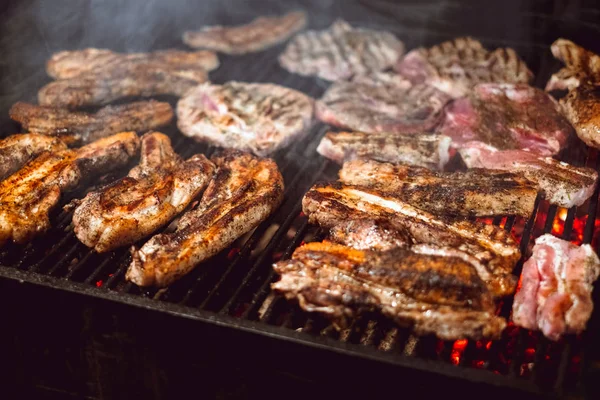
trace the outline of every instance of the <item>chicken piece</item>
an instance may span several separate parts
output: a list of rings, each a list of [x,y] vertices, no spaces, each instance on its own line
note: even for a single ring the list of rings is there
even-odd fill
[[[574,127],[578,137],[586,144],[591,147],[600,148],[600,86],[584,84],[570,91],[560,102],[565,115]]]
[[[554,57],[563,62],[566,66],[552,76],[546,86],[546,91],[559,90],[572,90],[584,83],[600,84],[600,56],[577,45],[569,40],[558,38],[551,46],[551,50]]]
[[[33,158],[46,151],[53,152],[64,150],[68,147],[58,138],[37,134],[14,134],[0,141],[0,179],[1,181],[20,169],[24,165]]]

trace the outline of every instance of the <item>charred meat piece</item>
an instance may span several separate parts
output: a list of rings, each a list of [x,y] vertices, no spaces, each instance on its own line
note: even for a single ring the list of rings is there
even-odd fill
[[[95,113],[75,112],[62,108],[36,105],[20,102],[15,103],[9,111],[10,117],[21,124],[23,128],[31,132],[59,137],[70,143],[87,143],[119,132],[130,131],[144,132],[167,124],[173,119],[173,111],[169,103],[152,101],[135,102],[127,104],[114,106],[106,106]]]
[[[538,187],[533,183],[515,173],[481,169],[475,169],[465,172],[434,172],[426,168],[400,164],[396,165],[369,160],[356,160],[345,163],[339,173],[340,181],[345,184],[371,188],[396,198],[437,215],[470,216],[520,215],[526,218],[532,215]]]
[[[371,159],[379,161],[397,163],[404,163],[421,166],[433,169],[442,169],[450,158],[449,151],[451,141],[449,137],[441,135],[405,135],[381,133],[377,134],[368,134],[360,132],[328,132],[321,140],[317,149],[318,153],[340,164],[356,159]]]
[[[397,230],[390,222],[385,220],[363,219],[353,219],[341,222],[330,229],[329,232],[328,240],[361,250],[377,250],[381,251],[388,250],[398,247],[404,247],[412,245],[412,238],[405,232]]]
[[[432,130],[440,121],[443,115],[442,111],[445,105],[451,99],[448,95],[428,85],[422,84],[413,85],[407,80],[396,78],[386,78],[387,74],[376,74],[367,78],[359,77],[351,82],[338,82],[331,85],[320,100],[316,102],[316,115],[322,122],[338,127],[372,133],[394,133],[423,132]]]
[[[598,174],[594,169],[583,167],[576,167],[549,157],[541,157],[526,151],[516,150],[497,151],[493,148],[483,145],[474,145],[470,147],[464,147],[459,150],[465,164],[470,168],[484,168],[509,171],[520,174],[530,181],[535,183],[548,201],[552,204],[567,208],[582,205],[594,192],[598,178]]]
[[[590,245],[586,244],[579,247],[548,234],[536,239],[532,255],[523,266],[522,278],[522,286],[515,296],[512,317],[516,325],[532,330],[541,330],[545,336],[554,341],[558,340],[562,335],[570,333],[580,333],[584,330],[593,310],[593,304],[591,296],[594,282],[600,274],[600,260]]]
[[[583,83],[600,83],[600,56],[577,45],[569,40],[559,38],[551,45],[551,50],[554,57],[563,62],[566,66],[552,76],[546,86],[546,91],[557,90],[571,90]]]
[[[229,54],[241,54],[260,51],[273,46],[286,40],[306,26],[307,18],[305,13],[297,11],[288,13],[282,16],[270,16],[257,18],[247,24],[239,26],[207,26],[198,31],[186,31],[183,35],[183,42],[194,48],[204,48]]]
[[[413,50],[404,56],[395,67],[396,71],[416,84],[424,83],[432,86],[446,93],[455,98],[461,97],[469,93],[473,86],[480,83],[529,83],[534,76],[512,48],[500,48],[491,52],[485,49],[479,41],[469,37],[462,37],[428,48],[421,48]]]
[[[213,175],[214,165],[202,155],[196,155],[184,161],[173,151],[169,138],[162,133],[152,132],[144,135],[142,139],[140,164],[131,170],[127,177],[123,178],[99,191],[89,193],[75,210],[73,217],[74,231],[80,241],[99,252],[106,252],[122,246],[129,245],[152,233],[163,226],[180,213],[205,189]]]
[[[279,57],[279,61],[282,67],[291,72],[309,76],[314,75],[329,81],[345,80],[357,75],[365,75],[384,70],[392,66],[404,52],[404,44],[389,32],[358,28],[354,28],[345,21],[338,19],[328,29],[320,31],[310,30],[295,36],[288,44],[285,50]]]
[[[378,310],[401,325],[410,326],[419,334],[433,333],[443,339],[498,337],[505,326],[504,318],[494,316],[494,303],[486,287],[470,264],[458,258],[414,253],[407,249],[399,248],[384,252],[364,251],[325,242],[321,243],[309,243],[297,249],[290,260],[277,262],[273,267],[282,278],[272,285],[273,289],[282,293],[289,299],[296,299],[305,311],[324,313],[339,326],[346,325],[345,321],[363,310]]]
[[[148,53],[119,53],[106,49],[88,48],[83,50],[67,51],[62,51],[53,55],[47,63],[46,68],[48,75],[56,79],[67,79],[79,77],[94,73],[102,72],[102,76],[109,75],[114,71],[133,66],[139,66],[152,67],[167,70],[171,69],[176,71],[197,70],[212,71],[220,65],[216,53],[209,51],[190,52],[177,50],[161,50]]]
[[[58,138],[37,134],[16,134],[8,137],[0,141],[0,179],[1,181],[20,169],[24,165],[33,158],[44,152],[55,152],[67,149],[66,144]]]
[[[562,115],[559,104],[549,95],[543,91],[527,85],[497,84],[480,84],[475,87],[469,96],[456,100],[447,107],[445,121],[439,129],[440,133],[451,137],[456,147],[468,146],[477,141],[500,150],[510,150],[521,149],[544,155],[553,155],[565,147],[572,132],[572,128],[566,118]]]
[[[55,152],[45,152],[27,164],[16,173],[0,183],[0,246],[12,239],[15,243],[24,243],[48,230],[50,226],[49,213],[58,203],[62,193],[74,190],[84,182],[124,166],[137,153],[139,146],[139,139],[134,132],[126,132],[107,137],[75,150],[68,149]]]
[[[182,133],[199,141],[204,141],[223,147],[252,152],[257,155],[264,156],[272,153],[277,150],[302,137],[309,129],[312,124],[313,112],[313,100],[302,93],[292,89],[272,84],[229,82],[223,85],[206,84],[198,86],[179,101],[177,106],[178,126]]]
[[[487,268],[490,279],[488,283],[493,293],[498,296],[512,294],[517,283],[511,272],[520,257],[520,251],[508,232],[495,226],[463,220],[455,220],[443,217],[438,217],[393,197],[372,189],[346,185],[340,183],[316,184],[303,197],[303,210],[311,223],[315,223],[325,228],[332,228],[345,221],[367,219],[386,220],[397,230],[408,233],[413,243],[434,245],[440,247],[448,247],[463,251],[474,257]]]
[[[590,147],[600,148],[600,86],[584,84],[579,86],[568,93],[566,97],[560,100],[565,115],[574,127],[577,134],[580,139]]]
[[[177,230],[169,234],[160,234],[153,237],[139,249],[133,251],[133,258],[127,273],[127,279],[140,286],[166,286],[193,270],[198,264],[223,250],[241,236],[253,229],[270,215],[279,205],[283,197],[283,179],[275,163],[268,159],[258,158],[243,152],[227,150],[212,159],[217,167],[216,175],[207,188],[197,208],[184,214],[178,223]]]

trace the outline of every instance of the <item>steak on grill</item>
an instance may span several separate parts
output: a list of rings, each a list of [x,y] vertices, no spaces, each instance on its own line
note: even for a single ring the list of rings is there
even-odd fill
[[[193,48],[204,48],[230,54],[241,54],[260,51],[287,40],[291,36],[305,27],[308,18],[304,12],[297,11],[288,13],[282,16],[275,16],[259,17],[247,24],[238,26],[207,26],[198,31],[185,31],[182,38],[184,43]]]
[[[107,106],[94,113],[77,112],[57,107],[41,106],[20,102],[15,103],[9,111],[10,117],[21,124],[24,129],[34,133],[57,136],[70,143],[87,143],[119,132],[130,131],[144,132],[169,124],[173,117],[173,110],[168,103],[149,100],[114,106]]]
[[[273,84],[230,82],[223,85],[207,84],[198,86],[179,101],[177,106],[178,126],[182,133],[199,141],[205,141],[222,147],[248,151],[261,156],[270,154],[295,140],[299,140],[311,128],[313,115],[313,99],[298,91]]]
[[[586,244],[579,247],[548,234],[536,239],[532,255],[523,267],[522,278],[522,286],[515,296],[513,307],[513,319],[516,325],[532,330],[541,330],[545,336],[554,341],[558,340],[562,335],[570,333],[580,333],[584,330],[593,310],[593,304],[591,296],[594,282],[600,274],[600,260],[590,245]]]
[[[170,139],[162,133],[152,132],[144,135],[141,140],[141,157],[139,165],[133,168],[127,176],[100,190],[88,193],[75,210],[73,216],[74,231],[78,239],[87,246],[93,248],[99,253],[109,251],[122,246],[129,245],[147,236],[166,224],[185,209],[206,187],[213,175],[214,165],[202,155],[196,154],[184,162],[172,149]]]
[[[546,91],[559,90],[571,90],[583,83],[600,83],[600,56],[577,45],[569,40],[559,38],[551,45],[551,50],[555,58],[563,62],[566,66],[552,76],[546,86]]]
[[[315,75],[325,80],[334,81],[348,79],[356,75],[365,75],[384,70],[392,66],[404,52],[404,45],[392,34],[387,32],[353,27],[345,21],[338,19],[328,29],[320,31],[310,30],[296,35],[289,43],[279,58],[281,66],[291,72],[307,76]]]
[[[37,134],[14,134],[0,141],[0,180],[3,180],[18,170],[29,161],[44,152],[55,152],[67,149],[66,144],[58,138]]]
[[[313,242],[296,249],[291,259],[274,264],[275,270],[282,278],[272,285],[273,289],[283,293],[289,299],[296,299],[305,311],[324,313],[339,326],[347,325],[345,321],[365,309],[376,309],[403,326],[412,326],[418,334],[434,333],[440,338],[448,340],[468,337],[475,339],[486,337],[498,337],[506,325],[504,319],[495,316],[493,299],[486,287],[470,264],[458,258],[433,255],[418,254],[402,247],[384,252],[365,251],[325,242],[321,243]]]
[[[500,48],[490,52],[484,48],[480,42],[470,37],[462,37],[428,48],[419,48],[411,51],[403,57],[395,67],[396,71],[415,84],[425,83],[447,93],[454,98],[462,97],[468,94],[473,86],[480,83],[529,83],[534,76],[512,48]]]
[[[583,84],[572,90],[560,101],[565,115],[574,127],[578,137],[590,147],[600,148],[600,86],[597,85]]]
[[[360,250],[377,250],[381,251],[388,250],[398,247],[404,247],[412,245],[412,239],[407,232],[396,229],[389,221],[372,219],[352,219],[338,223],[329,230],[328,240]]]
[[[216,176],[211,182],[203,195],[197,208],[184,214],[179,221],[175,232],[155,235],[139,249],[133,249],[132,260],[126,278],[140,286],[166,286],[193,270],[198,264],[223,250],[244,234],[252,230],[272,213],[282,201],[284,188],[283,179],[274,161],[255,157],[250,154],[232,150],[227,150],[211,159],[217,167]]]

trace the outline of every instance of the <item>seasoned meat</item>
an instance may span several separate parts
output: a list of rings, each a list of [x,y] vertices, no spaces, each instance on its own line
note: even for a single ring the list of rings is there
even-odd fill
[[[401,325],[410,326],[419,334],[434,333],[440,338],[448,340],[463,338],[499,337],[505,325],[504,318],[494,316],[494,304],[490,294],[472,266],[459,258],[415,253],[407,249],[399,248],[384,252],[358,250],[336,244],[324,243],[309,243],[295,250],[291,260],[281,261],[273,266],[282,279],[272,285],[273,289],[282,293],[289,299],[296,299],[305,311],[323,313],[335,321],[338,326],[345,326],[345,320],[366,309],[378,310]]]
[[[123,246],[132,244],[159,229],[180,213],[205,189],[213,175],[214,165],[202,155],[196,154],[184,162],[172,149],[170,139],[162,133],[152,132],[144,135],[141,140],[141,157],[140,164],[131,170],[128,176],[98,191],[89,193],[75,210],[73,220],[75,234],[86,246],[94,248],[98,252],[105,252]]]
[[[573,129],[561,112],[559,104],[549,95],[541,90],[525,85],[501,84],[481,84],[474,87],[472,93],[468,96],[454,101],[446,109],[446,117],[443,124],[439,129],[439,133],[450,136],[455,147],[469,146],[476,142],[492,146],[498,150],[510,150],[521,149],[544,155],[553,155],[565,147]]]
[[[216,175],[207,188],[197,208],[184,214],[178,223],[177,230],[172,233],[155,235],[139,249],[133,251],[133,258],[127,273],[127,279],[140,286],[166,286],[193,270],[198,264],[223,250],[241,236],[253,229],[271,214],[279,205],[283,197],[283,179],[276,165],[272,160],[259,158],[239,151],[227,150],[212,159],[217,168]]]
[[[580,139],[590,147],[600,148],[600,86],[583,84],[572,90],[568,93],[566,97],[560,100],[565,115],[574,127],[577,134]]]
[[[584,330],[593,310],[593,304],[591,296],[594,282],[600,274],[600,260],[590,245],[586,244],[579,247],[548,234],[536,239],[532,255],[523,266],[522,278],[522,286],[515,296],[512,317],[516,325],[533,330],[541,330],[545,336],[552,340],[558,340],[562,335],[570,333],[580,333]]]
[[[407,80],[387,77],[391,74],[379,73],[367,78],[359,77],[350,82],[337,82],[330,86],[321,99],[316,102],[316,115],[322,122],[338,127],[372,133],[409,133],[430,131],[439,123],[443,114],[442,109],[450,99],[448,95],[426,84],[418,84],[414,85]]]
[[[497,151],[488,146],[475,145],[471,147],[464,147],[459,151],[468,168],[483,168],[510,171],[519,174],[536,184],[547,200],[552,204],[567,208],[582,205],[594,192],[598,178],[598,174],[594,169],[583,167],[576,167],[549,157],[541,157],[526,151],[514,150]]]
[[[134,132],[126,132],[107,137],[75,150],[68,149],[54,152],[45,152],[27,164],[19,171],[0,183],[0,246],[11,240],[18,243],[24,243],[45,232],[50,226],[49,213],[58,203],[62,193],[74,190],[83,182],[122,167],[137,153],[139,146],[139,139]]]
[[[473,86],[480,83],[529,83],[534,76],[512,48],[500,48],[490,52],[484,48],[480,42],[470,37],[462,37],[428,48],[419,48],[411,51],[395,65],[395,70],[400,74],[416,84],[424,83],[447,93],[452,97],[457,98],[467,95]]]
[[[600,83],[600,56],[577,45],[569,40],[559,38],[551,45],[551,50],[554,57],[563,62],[566,66],[552,76],[546,86],[546,91],[559,90],[571,90],[577,87],[582,83]]]
[[[278,58],[281,66],[291,72],[303,75],[314,75],[329,81],[344,80],[356,75],[365,75],[384,70],[392,66],[404,52],[404,45],[392,34],[387,32],[358,28],[354,28],[345,21],[338,19],[328,29],[319,31],[311,30],[296,35],[288,44],[285,50]]]
[[[360,250],[389,250],[398,247],[405,247],[412,244],[412,239],[408,233],[396,229],[390,222],[385,220],[363,219],[352,219],[338,223],[330,229],[328,239],[334,242],[342,244]]]
[[[260,51],[273,46],[286,40],[305,27],[308,18],[304,12],[296,11],[280,16],[273,16],[259,17],[247,24],[238,26],[207,26],[198,31],[186,31],[183,35],[183,42],[194,48],[204,48],[230,54],[241,54]]]
[[[356,159],[371,159],[385,162],[404,163],[436,169],[442,169],[450,158],[449,151],[451,141],[449,137],[441,135],[405,135],[381,133],[377,134],[370,134],[359,132],[328,132],[320,141],[317,152],[327,158],[331,159],[339,164]]]
[[[18,170],[29,161],[43,152],[54,152],[64,150],[68,147],[59,138],[36,134],[14,134],[0,141],[0,180],[3,180]]]
[[[533,183],[515,173],[481,169],[475,169],[465,172],[434,172],[426,168],[400,164],[396,165],[369,160],[357,160],[344,163],[339,173],[340,181],[345,184],[371,188],[437,215],[470,216],[518,215],[528,218],[532,214],[537,193],[537,186]]]
[[[313,110],[313,100],[302,93],[292,89],[272,84],[229,82],[223,85],[206,84],[198,86],[179,101],[177,106],[178,126],[182,133],[199,141],[205,141],[223,147],[252,152],[257,155],[265,156],[301,138],[309,129],[312,124]]]
[[[372,219],[389,221],[395,229],[408,233],[414,243],[431,244],[440,247],[448,247],[463,251],[475,257],[488,269],[490,277],[489,285],[493,293],[498,296],[511,294],[515,288],[516,281],[511,272],[520,257],[520,251],[508,232],[495,226],[463,220],[456,220],[435,216],[405,202],[372,189],[335,183],[314,185],[303,197],[303,210],[311,223],[316,223],[325,228],[332,228],[341,223],[349,220]]]
[[[35,105],[21,102],[14,103],[9,112],[10,117],[21,124],[24,129],[34,133],[57,136],[68,142],[87,143],[119,132],[130,131],[144,132],[167,124],[173,119],[173,111],[169,103],[152,101],[135,102],[127,104],[114,106],[107,106],[94,113],[76,112],[57,107]]]

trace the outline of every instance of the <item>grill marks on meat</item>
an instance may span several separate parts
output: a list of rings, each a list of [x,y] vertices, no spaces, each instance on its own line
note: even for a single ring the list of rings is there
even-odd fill
[[[107,137],[75,150],[68,149],[56,152],[45,152],[27,164],[19,171],[0,183],[0,244],[2,245],[11,239],[18,243],[25,243],[50,228],[49,213],[58,203],[62,193],[74,190],[83,182],[124,166],[138,151],[139,139],[133,131]]]
[[[590,147],[600,148],[600,86],[584,84],[579,86],[568,93],[566,97],[560,100],[565,115],[574,127],[577,134],[580,139]]]
[[[0,141],[0,179],[1,181],[20,169],[24,165],[33,158],[44,152],[55,152],[67,149],[67,145],[58,138],[37,134],[16,134],[8,137]]]
[[[297,11],[288,13],[282,16],[270,16],[257,18],[247,24],[238,26],[207,26],[198,31],[185,31],[182,38],[184,43],[193,48],[204,48],[230,54],[241,54],[260,51],[287,40],[295,33],[304,28],[307,22],[306,13]]]
[[[563,62],[566,66],[552,76],[546,86],[546,91],[557,90],[572,90],[584,83],[596,84],[600,83],[600,56],[577,45],[571,41],[560,38],[555,41],[551,46],[551,50],[554,57]]]
[[[405,163],[435,169],[442,169],[450,158],[449,151],[451,141],[449,137],[441,135],[419,135],[377,134],[370,134],[359,132],[328,132],[321,140],[317,149],[318,153],[340,164],[357,159],[371,159],[384,162],[399,163]]]
[[[495,316],[493,299],[476,272],[470,264],[458,258],[415,253],[407,249],[399,248],[384,252],[364,251],[325,242],[306,244],[295,251],[291,260],[278,262],[274,266],[275,271],[281,275],[281,279],[272,285],[273,289],[284,293],[288,299],[297,299],[304,310],[324,313],[340,325],[345,325],[346,319],[365,309],[376,309],[402,325],[412,326],[417,333],[434,333],[443,339],[498,337],[505,326],[505,320]]]
[[[343,128],[372,133],[397,133],[420,132],[432,130],[440,121],[443,115],[442,110],[446,103],[450,100],[449,96],[430,86],[422,84],[412,85],[408,80],[403,80],[374,82],[363,79],[358,79],[352,82],[338,82],[331,85],[320,100],[316,102],[316,115],[324,123]]]
[[[563,335],[569,333],[580,333],[584,330],[593,310],[593,304],[591,296],[594,282],[600,273],[600,260],[588,243],[579,247],[551,235],[547,234],[536,239],[532,255],[523,267],[521,288],[515,296],[513,307],[513,319],[516,325],[533,330],[541,330],[545,336],[552,340],[558,340]]]
[[[229,82],[223,85],[205,84],[199,86],[179,101],[177,106],[178,126],[183,133],[199,141],[204,141],[223,147],[252,152],[257,155],[264,156],[272,153],[278,149],[286,146],[291,142],[300,138],[307,132],[312,124],[313,112],[313,100],[302,93],[292,89],[272,84]]]
[[[283,179],[275,163],[268,159],[257,158],[249,154],[236,151],[228,150],[211,159],[217,167],[216,176],[205,191],[197,208],[188,212],[182,216],[175,232],[168,234],[160,234],[153,237],[138,250],[133,250],[133,258],[127,273],[127,279],[140,286],[166,286],[188,273],[198,264],[224,249],[245,233],[249,232],[268,217],[281,203],[283,196]]]
[[[155,231],[166,224],[189,205],[206,187],[214,172],[214,165],[202,155],[198,154],[184,161],[173,151],[170,140],[166,135],[156,132],[143,135],[140,164],[131,170],[127,177],[123,178],[99,191],[89,193],[75,210],[73,217],[74,231],[80,241],[99,252],[105,252],[123,246],[132,244]]]
[[[20,102],[15,103],[9,111],[10,117],[21,124],[24,129],[34,133],[57,136],[68,142],[87,143],[119,132],[130,131],[147,131],[167,124],[173,119],[173,111],[169,103],[154,101],[140,101],[127,104],[114,106],[107,106],[94,113],[77,112],[57,107],[36,105]]]
[[[340,181],[345,184],[371,188],[399,199],[407,203],[416,205],[421,209],[437,215],[471,216],[518,215],[528,218],[532,214],[538,188],[531,182],[514,173],[489,170],[475,169],[465,172],[433,172],[426,168],[403,164],[395,165],[369,160],[356,160],[345,163],[339,173]]]
[[[310,30],[295,36],[289,43],[284,51],[278,58],[281,66],[291,72],[303,75],[315,75],[323,79],[331,81],[348,79],[356,75],[365,75],[384,70],[392,66],[404,52],[404,45],[395,36],[388,32],[357,28],[353,28],[346,22],[342,20],[337,20],[328,29],[320,31]]]
[[[529,83],[534,76],[512,48],[500,48],[490,52],[484,48],[480,42],[470,37],[462,37],[428,48],[421,48],[410,51],[395,67],[396,71],[416,84],[425,83],[447,93],[455,98],[467,95],[473,86],[480,83]]]

